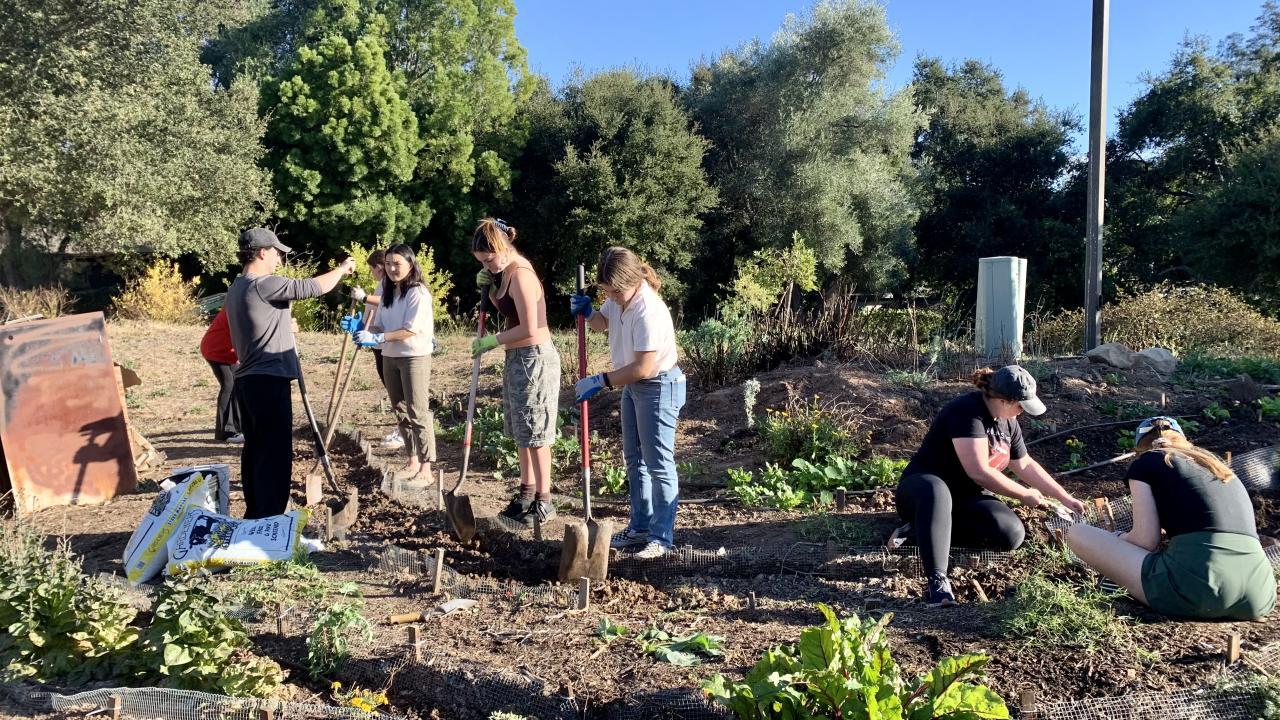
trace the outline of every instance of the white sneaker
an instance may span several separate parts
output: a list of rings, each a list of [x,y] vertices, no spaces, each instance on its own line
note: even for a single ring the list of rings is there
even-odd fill
[[[405,442],[398,429],[396,429],[383,438],[381,445],[384,449],[400,449],[405,446]]]
[[[238,433],[226,439],[225,443],[236,445],[242,444],[246,441],[243,433]]]
[[[656,559],[664,557],[671,549],[656,540],[651,540],[632,556],[638,559]]]

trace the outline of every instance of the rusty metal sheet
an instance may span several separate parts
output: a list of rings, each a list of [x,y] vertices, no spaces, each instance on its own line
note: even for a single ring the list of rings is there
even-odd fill
[[[17,509],[21,514],[56,505],[105,503],[117,494],[133,491],[137,482],[127,424],[115,374],[103,313],[97,312],[39,321],[0,326],[0,448]]]

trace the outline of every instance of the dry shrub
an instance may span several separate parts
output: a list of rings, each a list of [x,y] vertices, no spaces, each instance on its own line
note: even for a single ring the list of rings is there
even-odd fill
[[[116,316],[123,319],[146,320],[175,324],[195,324],[200,320],[201,311],[196,294],[196,280],[184,281],[176,264],[159,261],[149,266],[143,274],[130,281],[123,292],[114,300],[113,307]]]
[[[1131,293],[1120,291],[1116,300],[1104,306],[1102,316],[1103,342],[1121,342],[1136,350],[1157,346],[1167,348],[1178,354],[1198,353],[1225,357],[1246,356],[1280,359],[1280,322],[1264,315],[1227,289],[1209,286],[1178,286],[1162,284],[1143,292]],[[1083,346],[1083,312],[1078,309],[1062,311],[1038,322],[1028,335],[1028,347],[1037,355],[1078,353]]]
[[[3,309],[6,321],[38,315],[48,318],[54,318],[68,313],[71,309],[74,301],[72,295],[60,285],[54,285],[23,290],[9,287],[0,287],[0,305]]]

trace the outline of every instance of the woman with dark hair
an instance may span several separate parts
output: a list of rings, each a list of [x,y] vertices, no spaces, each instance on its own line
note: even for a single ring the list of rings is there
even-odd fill
[[[1207,619],[1257,620],[1273,611],[1276,603],[1276,579],[1257,535],[1253,506],[1243,485],[1221,458],[1188,442],[1175,418],[1153,417],[1140,423],[1135,433],[1137,455],[1126,472],[1132,499],[1132,530],[1114,533],[1081,523],[1070,527],[1065,538],[1070,549],[1087,564],[1125,588],[1135,599],[1166,615]],[[1162,530],[1169,537],[1168,547],[1159,551]]]
[[[517,252],[513,245],[517,230],[498,219],[484,218],[477,227],[472,238],[472,253],[482,267],[477,276],[477,284],[505,319],[505,329],[501,333],[484,335],[473,342],[473,355],[478,356],[501,345],[506,351],[503,376],[504,425],[507,433],[516,440],[521,470],[519,493],[501,513],[505,518],[528,525],[555,517],[555,510],[550,501],[552,459],[550,450],[556,439],[561,367],[561,359],[552,342],[547,319],[543,286],[529,261]]]
[[[434,329],[433,300],[413,251],[408,245],[396,244],[385,251],[384,276],[379,293],[379,305],[368,329],[356,332],[356,340],[361,346],[381,348],[383,381],[394,410],[408,460],[403,472],[410,483],[425,483],[431,480],[431,464],[436,458],[433,415],[429,405],[429,393]]]
[[[623,449],[630,492],[630,514],[628,526],[611,539],[611,547],[634,551],[635,558],[658,559],[673,549],[679,487],[675,450],[676,429],[679,413],[686,400],[686,378],[678,363],[678,350],[673,323],[669,310],[658,293],[662,283],[652,268],[626,247],[609,247],[600,254],[596,282],[607,298],[597,311],[586,294],[571,296],[571,313],[583,316],[588,326],[597,331],[608,331],[612,370],[579,380],[576,387],[579,403],[606,389],[622,388],[620,403]]]
[[[1028,455],[1017,416],[1025,411],[1034,416],[1047,410],[1036,396],[1036,380],[1021,366],[1012,365],[996,370],[985,368],[974,373],[973,382],[978,389],[949,402],[933,421],[921,445],[904,471],[895,495],[899,516],[909,524],[894,534],[915,533],[927,580],[926,603],[938,607],[956,604],[947,575],[950,548],[953,541],[962,546],[1007,551],[1019,547],[1025,538],[1025,528],[1013,510],[994,495],[1011,498],[1033,508],[1046,504],[1046,495],[1060,501],[1072,511],[1083,512],[1086,505],[1062,488],[1042,466]],[[1026,485],[1013,481],[1004,474],[1008,468]]]

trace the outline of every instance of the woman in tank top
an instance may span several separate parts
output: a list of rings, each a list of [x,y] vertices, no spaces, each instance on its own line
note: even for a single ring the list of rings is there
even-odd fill
[[[473,341],[473,355],[478,356],[500,345],[505,349],[503,380],[504,427],[517,444],[521,470],[519,492],[500,514],[507,519],[531,526],[535,521],[544,522],[554,517],[555,511],[550,501],[552,463],[551,448],[556,439],[561,360],[552,342],[546,316],[545,295],[540,281],[528,260],[515,250],[516,229],[497,219],[484,218],[473,233],[472,252],[482,267],[477,276],[477,284],[504,319],[505,330],[496,334],[487,334]]]

